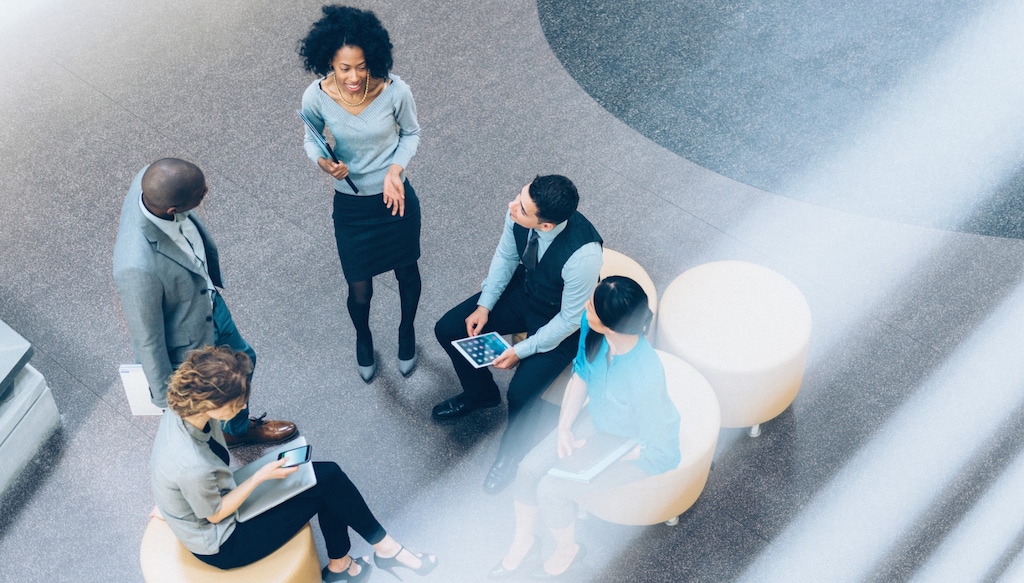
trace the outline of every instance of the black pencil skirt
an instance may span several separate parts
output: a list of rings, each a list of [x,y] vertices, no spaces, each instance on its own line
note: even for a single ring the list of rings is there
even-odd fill
[[[335,192],[333,207],[333,215],[337,248],[344,275],[347,281],[352,282],[368,280],[375,275],[414,263],[420,258],[420,239],[421,223],[420,204],[415,192],[409,181],[405,179],[405,209],[404,216],[393,215],[383,202],[383,194],[359,196]]]

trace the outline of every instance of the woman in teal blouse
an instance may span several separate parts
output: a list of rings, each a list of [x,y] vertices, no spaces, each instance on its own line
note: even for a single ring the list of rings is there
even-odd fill
[[[519,573],[530,559],[540,555],[533,528],[539,515],[557,542],[554,552],[532,575],[536,578],[553,578],[561,575],[582,558],[585,549],[574,541],[574,500],[586,493],[617,486],[673,469],[679,464],[679,415],[667,392],[664,372],[659,357],[644,337],[652,317],[645,292],[634,280],[613,275],[601,281],[587,305],[581,324],[581,338],[571,377],[563,399],[557,428],[527,455],[520,467],[514,488],[515,532],[512,545],[505,557],[490,573],[491,578],[504,578]],[[638,439],[636,447],[589,482],[571,481],[546,474],[560,459],[573,455],[573,451],[585,446],[586,438],[600,432]]]

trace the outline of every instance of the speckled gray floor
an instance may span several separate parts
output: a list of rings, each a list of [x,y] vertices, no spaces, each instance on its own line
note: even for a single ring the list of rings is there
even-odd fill
[[[411,84],[417,101],[424,136],[409,173],[423,202],[424,294],[420,314],[420,369],[408,380],[395,370],[397,295],[392,277],[379,277],[372,318],[383,370],[370,387],[356,376],[353,337],[331,233],[328,183],[304,156],[295,108],[308,81],[294,49],[319,10],[316,1],[234,1],[7,0],[0,20],[0,317],[34,344],[32,364],[46,376],[62,413],[62,428],[0,506],[0,581],[140,581],[138,550],[151,505],[147,458],[157,419],[131,416],[118,379],[117,365],[131,360],[127,332],[109,272],[118,214],[127,184],[142,165],[162,156],[188,157],[205,169],[212,191],[201,211],[221,250],[229,304],[243,333],[260,354],[252,408],[297,422],[321,459],[339,460],[397,539],[442,558],[432,581],[480,582],[511,540],[511,496],[487,497],[479,487],[496,447],[505,409],[488,410],[453,426],[431,422],[430,406],[453,393],[454,375],[429,328],[454,302],[478,289],[508,200],[536,173],[564,172],[580,185],[583,209],[611,247],[640,260],[661,290],[684,269],[712,260],[741,259],[764,264],[791,278],[808,297],[815,324],[804,385],[793,406],[751,440],[738,430],[723,430],[712,475],[704,494],[676,527],[631,528],[587,520],[578,531],[590,551],[575,581],[1024,581],[1024,455],[1024,331],[1024,241],[890,222],[870,211],[875,199],[913,204],[935,193],[934,164],[916,164],[895,190],[878,189],[894,171],[865,153],[893,137],[869,115],[848,127],[808,129],[840,133],[849,147],[820,152],[821,165],[788,168],[774,177],[821,197],[779,197],[698,158],[688,160],[643,135],[659,121],[639,114],[633,130],[582,88],[550,48],[537,4],[531,0],[361,1],[379,13],[396,43],[396,72]],[[935,35],[973,34],[972,10],[938,10],[910,12],[898,31],[879,31],[859,54],[905,59],[876,75],[846,70],[878,84],[864,88],[865,111],[908,113],[873,90],[897,86],[945,46]],[[992,217],[971,179],[978,158],[961,159],[943,155],[945,218]],[[837,22],[875,17],[882,3],[850,0],[837,12],[811,10],[799,24],[803,35],[838,34]],[[1010,115],[986,126],[1000,128],[980,155],[1000,169],[1019,158],[1019,118]],[[905,163],[933,159],[927,146],[961,134],[917,136],[913,124],[897,127]],[[734,165],[761,149],[765,132],[739,132],[707,142],[714,149],[727,141]],[[686,41],[720,64],[722,74],[739,79],[712,27]],[[750,23],[775,4],[704,2]],[[748,63],[771,58],[781,36],[749,34]],[[913,113],[961,123],[937,100],[922,98]],[[988,2],[1005,26],[1019,22],[1019,3]],[[1012,95],[1022,78],[1017,67],[991,95]],[[544,1],[545,18],[589,4]],[[904,27],[924,37],[919,43],[887,42]],[[1012,204],[994,214],[1009,224],[1022,223]],[[586,64],[588,45],[578,45],[574,58]],[[240,462],[259,455],[253,449],[235,451]],[[785,79],[802,74],[774,62]],[[1024,107],[987,109],[995,116]],[[801,95],[774,93],[799,104]],[[648,3],[620,2],[639,11]]]
[[[605,108],[648,138],[705,167],[766,190],[820,205],[928,226],[1001,236],[1024,237],[1024,78],[1018,73],[1024,65],[1024,44],[1019,33],[1024,11],[1016,0],[926,0],[806,2],[790,0],[665,0],[657,2],[622,2],[618,0],[538,0],[541,23],[552,48],[569,73]]]

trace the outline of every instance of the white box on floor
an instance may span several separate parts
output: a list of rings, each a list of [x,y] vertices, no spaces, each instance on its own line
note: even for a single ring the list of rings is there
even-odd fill
[[[42,374],[27,363],[16,377],[12,387],[0,402],[0,459],[5,460],[0,466],[0,490],[5,490],[16,478],[24,467],[36,454],[45,440],[52,434],[59,424],[59,414],[51,392]]]

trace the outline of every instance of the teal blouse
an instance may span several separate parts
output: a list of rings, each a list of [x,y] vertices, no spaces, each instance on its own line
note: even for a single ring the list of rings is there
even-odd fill
[[[637,345],[625,354],[614,356],[608,361],[608,341],[603,339],[599,351],[592,362],[586,359],[585,341],[589,328],[585,311],[582,318],[579,347],[574,363],[574,371],[586,384],[589,397],[588,410],[598,431],[629,437],[637,437],[642,448],[639,459],[633,462],[642,469],[652,474],[660,474],[677,467],[680,461],[679,431],[680,417],[667,392],[665,375],[659,356],[642,335]]]

